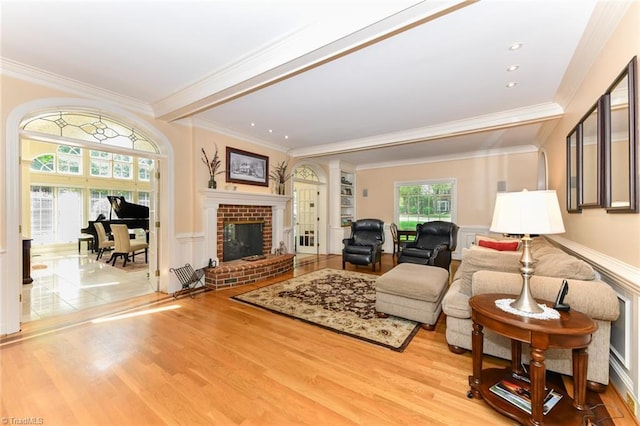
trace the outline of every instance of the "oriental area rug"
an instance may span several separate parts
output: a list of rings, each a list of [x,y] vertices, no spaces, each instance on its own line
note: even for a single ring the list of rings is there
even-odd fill
[[[418,330],[420,325],[415,322],[391,316],[387,318],[378,318],[375,313],[375,282],[378,276],[363,273],[326,268],[291,279],[234,296],[232,299],[275,312],[346,335],[379,345],[400,352],[404,350]]]

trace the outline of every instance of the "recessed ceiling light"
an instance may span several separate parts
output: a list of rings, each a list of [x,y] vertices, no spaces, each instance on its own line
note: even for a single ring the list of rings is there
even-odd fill
[[[287,139],[288,139],[288,135],[285,135],[284,138]]]
[[[512,88],[518,85],[517,84],[516,82],[510,82],[505,86],[508,88]]]
[[[523,43],[521,42],[515,42],[509,46],[509,50],[514,51],[520,49],[523,45]]]
[[[507,68],[508,73],[509,72],[512,72],[517,70],[519,69],[519,65],[512,65]]]
[[[253,127],[255,126],[255,123],[253,122],[249,124]]]
[[[269,129],[269,133],[272,133],[274,131],[271,129]]]

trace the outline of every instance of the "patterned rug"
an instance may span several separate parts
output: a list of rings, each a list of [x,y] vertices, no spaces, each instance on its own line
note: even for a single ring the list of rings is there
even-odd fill
[[[101,260],[110,266],[113,266],[118,269],[128,272],[135,272],[149,269],[149,264],[145,262],[145,257],[143,253],[136,254],[135,258],[135,262],[130,258],[127,262],[126,266],[123,268],[123,259],[124,258],[120,257],[116,260],[115,265],[112,265],[110,261],[109,262],[111,254],[107,251]]]
[[[377,276],[363,273],[331,269],[327,268],[313,272],[285,281],[231,297],[240,301],[313,324],[340,333],[389,348],[396,351],[403,351],[419,329],[419,323],[391,316],[387,318],[378,318],[375,314],[375,283]]]

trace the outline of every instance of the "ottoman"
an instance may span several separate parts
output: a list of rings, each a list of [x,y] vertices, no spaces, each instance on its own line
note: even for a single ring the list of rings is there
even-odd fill
[[[442,310],[441,303],[448,286],[449,276],[449,271],[443,268],[432,266],[409,263],[401,263],[378,278],[375,285],[376,291],[375,309],[379,317],[385,317],[391,315],[415,321],[422,323],[422,327],[428,330],[433,330]]]

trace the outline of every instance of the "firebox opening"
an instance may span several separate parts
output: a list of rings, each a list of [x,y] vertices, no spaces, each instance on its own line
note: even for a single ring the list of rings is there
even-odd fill
[[[264,222],[225,222],[223,225],[223,261],[229,261],[249,256],[259,255],[263,255],[263,230]]]

